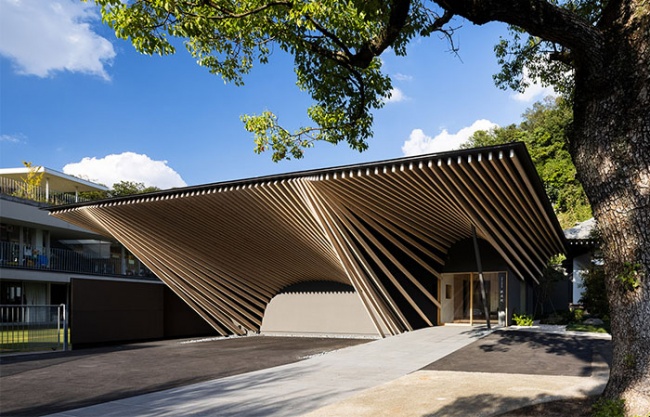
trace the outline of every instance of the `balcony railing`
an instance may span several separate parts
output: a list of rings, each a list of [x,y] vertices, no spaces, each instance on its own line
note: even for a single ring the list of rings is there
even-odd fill
[[[90,200],[71,193],[60,192],[51,190],[47,190],[43,187],[30,185],[24,182],[18,181],[8,178],[0,177],[0,194],[3,194],[40,203],[51,205],[60,205],[86,202]]]
[[[110,258],[95,258],[72,250],[55,248],[36,248],[11,242],[0,242],[0,267],[13,268],[58,272],[77,273],[82,274],[116,276],[133,278],[156,279],[154,275],[147,269],[143,267],[138,271],[132,271],[124,268],[122,259]]]

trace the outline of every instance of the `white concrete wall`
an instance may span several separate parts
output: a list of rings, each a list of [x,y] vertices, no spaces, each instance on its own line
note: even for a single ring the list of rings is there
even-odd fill
[[[2,214],[3,222],[10,224],[24,224],[26,223],[36,225],[43,229],[52,228],[73,231],[77,237],[87,236],[88,238],[93,237],[98,235],[73,225],[57,218],[49,215],[47,211],[39,209],[39,207],[10,200],[0,199],[0,211]],[[34,242],[24,242],[32,244]]]
[[[267,306],[261,328],[261,333],[267,334],[338,335],[380,336],[379,335],[356,292],[291,292],[276,295]]]
[[[572,303],[577,304],[579,303],[581,298],[584,291],[582,287],[583,281],[583,276],[588,270],[590,265],[591,257],[590,259],[591,254],[587,253],[574,258],[573,261],[573,275],[572,279],[573,283],[573,291]]]

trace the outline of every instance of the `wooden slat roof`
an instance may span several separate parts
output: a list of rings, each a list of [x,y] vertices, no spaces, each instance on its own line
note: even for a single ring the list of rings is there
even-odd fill
[[[266,305],[283,287],[305,281],[333,281],[353,285],[380,334],[395,334],[419,326],[433,324],[422,308],[422,298],[439,307],[439,303],[421,276],[440,277],[449,248],[456,242],[472,236],[472,227],[476,228],[478,236],[491,244],[519,278],[537,280],[550,256],[566,251],[563,235],[524,145],[520,143],[341,167],[197,186],[50,209],[53,215],[96,232],[115,237],[222,334],[242,333],[259,330]],[[417,272],[404,261],[417,265]]]

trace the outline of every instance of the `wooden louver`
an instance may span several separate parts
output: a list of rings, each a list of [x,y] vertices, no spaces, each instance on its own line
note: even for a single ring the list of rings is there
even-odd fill
[[[473,225],[479,237],[490,243],[520,279],[537,280],[550,256],[564,252],[563,236],[523,144],[514,144],[343,167],[186,188],[50,209],[52,214],[77,225],[116,238],[221,334],[238,334],[259,331],[266,305],[284,287],[306,281],[331,281],[353,285],[379,334],[393,334],[435,324],[429,311],[441,307],[435,290],[449,249],[457,241],[471,236]]]

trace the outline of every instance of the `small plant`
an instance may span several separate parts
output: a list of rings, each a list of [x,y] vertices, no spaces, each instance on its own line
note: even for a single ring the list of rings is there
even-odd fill
[[[584,319],[584,310],[582,309],[576,309],[572,311],[573,315],[573,320],[570,321],[578,322],[582,322]]]
[[[594,333],[601,333],[605,334],[610,332],[609,327],[604,326],[588,325],[580,323],[572,323],[566,326],[566,331],[574,331]]]
[[[23,161],[24,166],[28,169],[27,177],[21,177],[23,182],[18,189],[12,194],[18,197],[38,201],[38,189],[40,186],[45,172],[38,172],[42,168],[39,166],[35,166],[30,162]]]
[[[600,398],[592,407],[592,417],[625,417],[625,403],[623,399],[610,399]]]
[[[533,324],[533,317],[532,315],[524,314],[515,314],[517,313],[513,314],[513,319],[516,325],[519,326],[532,326]]]
[[[625,262],[623,266],[624,272],[617,276],[618,280],[622,283],[624,288],[628,291],[634,291],[640,286],[639,273],[641,265],[637,263],[635,264],[629,262]]]
[[[594,260],[591,264],[586,274],[583,274],[583,281],[581,285],[583,289],[583,293],[580,302],[591,315],[601,317],[609,315],[609,302],[607,298],[607,292],[605,282],[605,273],[600,252],[594,255]]]

